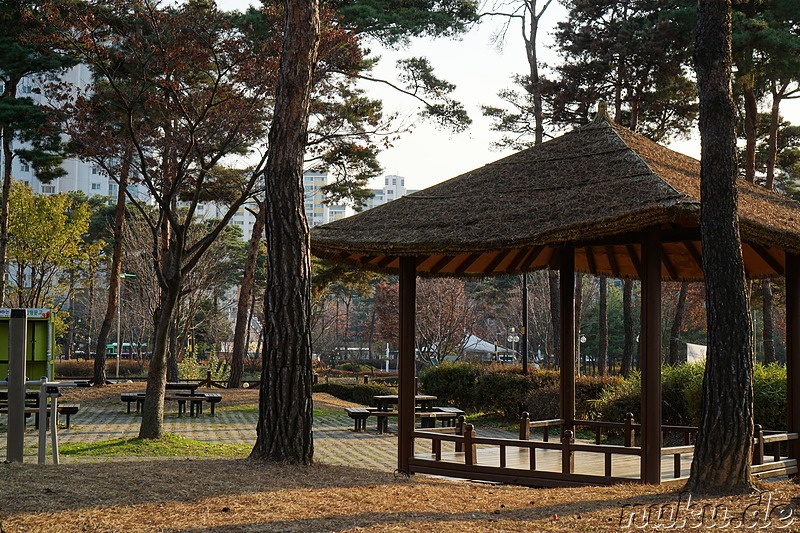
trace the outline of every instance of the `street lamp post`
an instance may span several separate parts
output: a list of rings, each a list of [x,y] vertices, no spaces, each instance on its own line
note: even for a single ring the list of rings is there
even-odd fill
[[[581,333],[579,336],[579,342],[577,346],[578,350],[578,365],[579,371],[581,368],[581,359],[582,345],[586,343],[587,339],[585,335]],[[583,373],[585,376],[585,371],[586,365],[584,362],[584,368]]]
[[[516,343],[520,341],[520,337],[516,332],[515,327],[511,327],[509,331],[509,333],[507,337],[507,341],[511,343],[512,352],[512,356],[515,351],[515,347]]]
[[[120,356],[122,347],[121,336],[121,319],[122,297],[122,286],[123,288],[122,280],[126,278],[136,278],[135,274],[120,273],[119,294],[119,299],[117,307],[117,335],[116,358],[116,371],[115,376],[117,380],[119,378],[120,362]]]

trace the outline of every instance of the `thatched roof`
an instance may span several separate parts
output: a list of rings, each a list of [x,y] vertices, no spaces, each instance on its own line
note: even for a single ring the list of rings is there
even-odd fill
[[[555,249],[566,244],[576,246],[576,270],[619,277],[638,277],[640,230],[658,223],[663,229],[663,255],[662,272],[664,279],[701,280],[699,229],[700,198],[699,161],[668,149],[601,117],[594,123],[449,180],[356,215],[312,229],[312,251],[317,256],[377,271],[397,272],[400,256],[416,256],[419,275],[450,276],[479,276],[508,274],[548,267],[558,268]],[[784,251],[800,253],[800,204],[761,187],[739,181],[739,216],[746,270],[752,278],[783,276]]]

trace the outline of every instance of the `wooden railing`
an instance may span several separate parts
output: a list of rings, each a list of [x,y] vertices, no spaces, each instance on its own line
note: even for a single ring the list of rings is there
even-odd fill
[[[561,450],[561,473],[572,479],[578,479],[580,475],[574,475],[574,454],[578,451],[604,455],[604,477],[613,480],[613,455],[621,455],[642,457],[643,451],[636,443],[636,432],[641,430],[641,424],[634,422],[632,414],[627,415],[624,422],[613,422],[578,420],[573,422],[572,428],[593,428],[595,432],[595,444],[577,444],[572,429],[562,431],[558,442],[550,442],[550,428],[557,427],[563,428],[565,421],[561,419],[530,421],[528,413],[523,413],[520,422],[519,439],[478,437],[474,426],[470,424],[461,415],[455,428],[426,429],[413,432],[413,438],[430,440],[433,459],[438,462],[442,461],[442,442],[454,442],[455,452],[463,452],[463,464],[470,468],[478,465],[478,445],[498,447],[500,468],[505,469],[508,464],[508,448],[524,449],[528,451],[528,466],[531,471],[537,470],[536,450]],[[758,424],[754,434],[753,473],[757,475],[769,474],[774,475],[797,472],[797,461],[793,459],[782,459],[781,443],[798,439],[798,433],[774,432],[764,432]],[[661,434],[676,433],[682,435],[683,445],[662,447],[661,456],[673,455],[672,480],[682,479],[682,455],[694,452],[693,440],[699,428],[687,426],[663,425]],[[603,435],[622,432],[623,445],[602,444]],[[770,447],[774,461],[765,464],[765,450]],[[541,440],[530,440],[540,430]]]

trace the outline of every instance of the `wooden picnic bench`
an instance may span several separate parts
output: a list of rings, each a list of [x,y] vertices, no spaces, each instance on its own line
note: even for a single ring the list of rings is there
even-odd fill
[[[168,392],[165,396],[165,401],[174,401],[178,403],[178,416],[182,417],[183,413],[187,412],[186,408],[188,402],[190,416],[199,416],[202,412],[204,402],[209,402],[211,409],[210,415],[215,417],[215,410],[216,404],[220,403],[222,399],[222,395],[217,393]],[[127,393],[121,393],[121,401],[126,402],[126,411],[129,415],[131,411],[131,404],[135,402],[136,412],[138,413],[142,407],[145,399],[145,393],[141,392],[129,392]]]
[[[65,425],[68,430],[71,426],[71,416],[78,413],[81,404],[58,404],[57,409],[59,415],[65,415],[66,422]],[[24,409],[25,416],[27,419],[30,415],[34,415],[35,419],[35,425],[38,429],[39,421],[40,408],[26,403],[26,407]],[[7,404],[3,403],[0,403],[0,414],[8,414],[8,409]],[[50,409],[48,406],[48,418],[50,414]]]
[[[377,432],[380,434],[388,431],[388,417],[397,417],[399,413],[395,411],[378,410],[377,408],[355,407],[344,408],[349,417],[354,420],[354,432],[362,431],[366,430],[366,424],[369,417],[374,416],[377,420]],[[450,426],[454,426],[458,417],[465,414],[464,411],[457,408],[447,407],[434,407],[432,411],[415,411],[415,417],[420,419],[421,428],[433,428],[436,424],[436,420],[442,420],[442,427]]]

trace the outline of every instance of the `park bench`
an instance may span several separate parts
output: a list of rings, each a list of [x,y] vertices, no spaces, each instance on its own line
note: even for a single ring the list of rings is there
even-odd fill
[[[384,433],[388,431],[388,417],[397,417],[399,413],[396,411],[382,411],[374,408],[350,407],[345,409],[349,417],[354,420],[354,431],[362,431],[366,430],[367,419],[371,416],[375,416],[377,420],[377,429],[378,433]],[[421,428],[433,428],[436,424],[436,420],[442,420],[442,427],[449,426],[455,426],[458,416],[464,415],[464,411],[457,408],[447,407],[435,407],[433,411],[417,411],[414,416],[420,419]]]
[[[78,413],[81,404],[59,404],[57,408],[59,415],[65,415],[66,421],[65,425],[68,430],[71,426],[71,416]],[[35,418],[35,427],[38,428],[39,422],[39,408],[27,403],[24,409],[25,417],[27,420],[33,414]],[[8,408],[6,403],[0,403],[0,414],[8,414]],[[49,410],[48,412],[48,418],[49,416]]]
[[[211,407],[211,416],[215,416],[215,407],[222,399],[222,395],[218,393],[202,393],[176,392],[168,392],[165,396],[165,401],[174,401],[178,403],[178,416],[180,417],[186,412],[187,402],[189,405],[189,412],[190,416],[199,416],[202,412],[204,402],[208,402]],[[145,397],[145,393],[141,392],[130,392],[128,393],[121,393],[121,401],[126,402],[126,411],[129,415],[131,411],[131,404],[135,402],[136,412],[139,412],[143,404]]]

